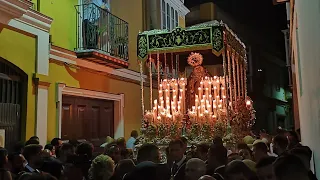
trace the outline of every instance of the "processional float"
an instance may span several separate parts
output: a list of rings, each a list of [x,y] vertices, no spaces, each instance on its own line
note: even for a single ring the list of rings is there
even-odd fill
[[[180,136],[187,136],[191,142],[197,143],[206,141],[210,143],[214,136],[218,136],[222,137],[225,143],[232,144],[249,133],[255,118],[251,99],[247,96],[246,73],[247,68],[246,47],[228,27],[222,22],[215,21],[209,24],[203,24],[185,28],[176,28],[171,31],[163,30],[153,30],[139,33],[137,41],[138,43],[137,54],[140,67],[141,81],[141,105],[143,114],[141,131],[143,135],[139,142],[152,142],[160,144],[166,144],[173,138]],[[202,65],[204,61],[210,61],[211,59],[203,59],[202,54],[209,53],[221,59],[221,61],[213,59],[211,60],[220,63],[223,73],[219,74],[212,74]],[[188,75],[178,68],[186,61],[192,68],[192,73]],[[150,102],[145,102],[144,100],[146,92],[144,92],[145,86],[149,86]],[[148,73],[147,80],[143,77],[143,69],[147,69]],[[145,103],[150,103],[151,110],[145,110]],[[181,54],[190,54],[187,58],[183,59]],[[152,89],[158,89],[158,93],[154,94]]]

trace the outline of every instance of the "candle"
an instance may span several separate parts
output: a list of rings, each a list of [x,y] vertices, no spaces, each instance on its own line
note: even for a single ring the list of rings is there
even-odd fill
[[[203,113],[205,108],[205,103],[204,105],[205,102],[203,98],[201,101],[201,113]]]
[[[216,106],[216,100],[213,100],[213,107],[214,115],[217,115]]]
[[[177,98],[174,99],[175,103],[176,105],[177,103],[178,91],[179,91],[177,82],[176,81],[175,79],[175,83],[174,96]]]
[[[158,108],[154,107],[153,110],[153,122],[156,120],[157,116],[157,111],[156,113],[157,110],[156,109]]]
[[[208,91],[209,95],[211,95],[211,91],[212,83],[210,80],[208,84],[209,92]]]
[[[211,107],[212,105],[212,95],[210,93],[209,97],[209,101]]]
[[[174,104],[177,104],[177,98],[175,94],[175,92],[173,92],[173,95],[172,100]],[[175,91],[174,89],[173,91]]]
[[[217,88],[217,93],[220,97],[220,83],[219,79],[216,80]]]
[[[160,104],[162,112],[164,108],[164,101],[162,97]]]
[[[217,96],[217,86],[214,86],[214,97],[217,102],[217,98],[216,100]]]
[[[174,115],[175,109],[175,105],[174,101],[171,101],[171,114]]]
[[[199,100],[198,99],[198,95],[195,95],[195,107],[198,107]]]
[[[200,99],[202,96],[202,88],[200,87],[198,88],[199,94]]]
[[[157,100],[158,99],[154,100],[154,108],[156,112],[157,115],[158,113],[158,107]]]
[[[207,86],[205,89],[205,94],[207,100],[209,97],[209,88]]]

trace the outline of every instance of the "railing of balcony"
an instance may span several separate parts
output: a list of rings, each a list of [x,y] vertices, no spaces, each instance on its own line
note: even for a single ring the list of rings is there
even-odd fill
[[[99,7],[93,3],[88,4],[75,5],[76,11],[76,18],[77,16],[76,25],[76,37],[77,41],[76,44],[77,46],[75,50],[78,52],[83,52],[95,50],[104,52],[112,56],[118,57],[126,61],[128,60],[128,23],[112,14],[106,10]]]

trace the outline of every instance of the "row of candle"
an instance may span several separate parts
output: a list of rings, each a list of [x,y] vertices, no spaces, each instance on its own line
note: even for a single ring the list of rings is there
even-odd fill
[[[184,114],[186,106],[185,104],[186,88],[186,81],[185,77],[180,79],[165,79],[160,82],[159,89],[159,99],[154,100],[154,104],[153,108],[154,118],[160,119],[160,116],[165,116],[170,119],[181,114]]]
[[[195,95],[195,106],[192,107],[192,109],[189,114],[190,114],[198,118],[200,118],[206,114],[208,115],[212,115],[212,117],[217,117],[218,111],[221,110],[226,109],[226,96],[225,81],[224,77],[221,77],[215,76],[212,78],[206,77],[200,82],[200,86],[198,89],[198,95]]]
[[[186,109],[185,99],[186,95],[186,79],[183,78],[179,79],[165,79],[160,82],[159,87],[159,99],[154,100],[153,105],[153,109],[154,119],[160,119],[160,116],[164,116],[170,119],[174,119],[176,115],[185,113]],[[195,95],[195,106],[193,106],[191,112],[195,113],[197,117],[203,116],[205,114],[212,114],[212,116],[216,117],[219,110],[222,110],[226,108],[226,96],[225,81],[224,77],[215,76],[212,78],[206,77],[201,80],[197,95]]]

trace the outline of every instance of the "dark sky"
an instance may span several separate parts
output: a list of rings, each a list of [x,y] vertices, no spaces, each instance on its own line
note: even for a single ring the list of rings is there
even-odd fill
[[[277,5],[273,5],[272,0],[185,0],[185,4],[189,8],[205,2],[213,2],[222,9],[229,14],[239,22],[253,29],[261,32],[266,37],[274,39],[273,45],[281,49],[275,48],[279,50],[279,52],[275,52],[276,54],[283,52],[284,44],[284,39],[283,35],[281,31],[282,30],[287,28],[286,11],[285,4]]]

